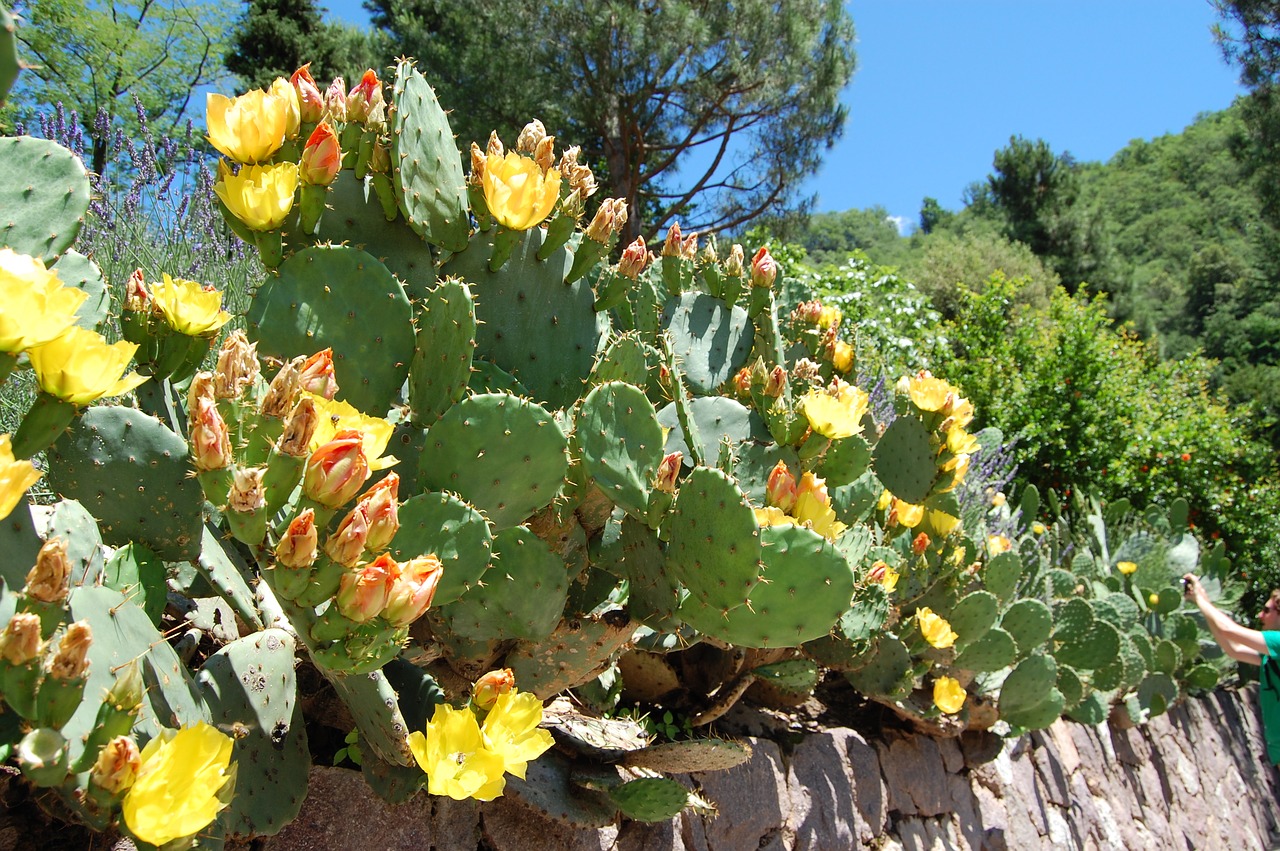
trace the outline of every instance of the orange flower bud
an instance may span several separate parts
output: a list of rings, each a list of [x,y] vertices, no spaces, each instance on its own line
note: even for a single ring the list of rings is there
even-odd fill
[[[766,486],[766,498],[767,504],[778,508],[788,514],[794,506],[798,495],[796,480],[784,461],[779,461],[769,474]]]
[[[655,484],[655,489],[668,493],[674,493],[677,479],[682,464],[682,452],[677,451],[664,456],[658,468]]]
[[[360,82],[348,93],[346,100],[347,119],[350,121],[363,122],[368,118],[371,109],[377,104],[382,102],[381,84],[375,71],[370,69],[365,71]]]
[[[767,247],[761,247],[752,258],[751,271],[752,286],[760,288],[772,287],[777,275],[777,267],[776,262],[769,252]]]
[[[391,471],[361,496],[358,506],[365,514],[368,526],[368,535],[365,546],[368,551],[377,552],[389,546],[399,528],[398,511],[398,497],[399,475]]]
[[[637,280],[649,261],[649,254],[643,236],[638,236],[623,252],[618,264],[618,273],[624,277],[633,280]]]
[[[475,682],[472,691],[471,702],[480,709],[486,711],[491,709],[499,696],[511,692],[515,687],[515,679],[513,671],[508,668],[488,672]]]
[[[930,544],[930,538],[926,533],[921,532],[913,539],[912,546],[912,552],[918,556],[923,554],[928,548]]]
[[[341,151],[337,134],[331,125],[322,121],[311,134],[303,150],[300,163],[299,177],[304,185],[328,186],[335,180],[341,168]]]
[[[811,493],[821,505],[830,505],[830,499],[824,479],[815,476],[810,470],[802,474],[796,489],[797,498]]]
[[[303,491],[306,496],[316,502],[331,508],[339,507],[352,499],[370,475],[368,460],[365,455],[361,433],[354,429],[344,429],[336,434],[335,438],[314,451],[308,462],[303,481]]]
[[[40,548],[35,565],[27,575],[24,592],[27,597],[41,602],[55,604],[61,603],[68,597],[68,582],[71,571],[71,566],[67,553],[67,543],[59,536],[46,541]]]
[[[321,396],[327,400],[331,400],[337,395],[338,389],[331,348],[326,348],[308,357],[303,363],[298,373],[298,386],[303,390]]]
[[[735,375],[732,381],[735,393],[740,397],[745,398],[750,396],[752,376],[752,369],[749,367],[742,367]]]
[[[337,530],[328,537],[324,548],[326,553],[334,562],[353,568],[359,561],[364,551],[369,531],[368,520],[359,504],[344,517]]]
[[[277,562],[284,567],[295,569],[309,568],[314,562],[317,556],[318,534],[315,526],[313,509],[307,508],[296,516],[290,523],[277,545],[275,551]]]
[[[413,559],[398,566],[398,574],[393,581],[385,608],[382,613],[384,618],[394,626],[401,627],[409,625],[424,614],[430,606],[443,573],[442,562],[433,554],[427,554]]]
[[[341,578],[336,600],[340,612],[346,617],[358,623],[364,623],[379,615],[386,607],[392,587],[400,572],[400,568],[390,554],[384,553],[372,562],[354,570],[347,571]]]
[[[319,121],[323,115],[325,107],[325,100],[309,70],[310,63],[306,63],[292,74],[290,80],[294,87],[297,94],[300,110],[300,118],[302,122],[310,123]]]
[[[189,413],[188,438],[191,449],[192,463],[198,471],[209,471],[226,469],[234,461],[234,457],[228,428],[213,400],[202,397],[196,399]]]

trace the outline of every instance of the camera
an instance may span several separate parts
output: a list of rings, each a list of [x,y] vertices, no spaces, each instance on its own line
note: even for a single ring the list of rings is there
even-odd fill
[[[1192,580],[1185,577],[1181,580],[1183,592],[1184,597],[1191,595],[1192,584]]]

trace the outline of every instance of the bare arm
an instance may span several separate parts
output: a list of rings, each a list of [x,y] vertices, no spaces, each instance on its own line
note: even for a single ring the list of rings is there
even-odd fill
[[[1265,638],[1260,631],[1241,626],[1212,604],[1197,577],[1188,573],[1183,577],[1188,586],[1187,595],[1200,609],[1214,638],[1228,656],[1238,661],[1256,665],[1261,664],[1261,657],[1268,654]]]

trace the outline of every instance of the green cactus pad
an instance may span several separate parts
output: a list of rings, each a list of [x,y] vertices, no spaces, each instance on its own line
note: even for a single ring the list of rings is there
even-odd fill
[[[779,461],[785,462],[790,470],[798,471],[801,465],[796,450],[789,446],[781,446],[772,442],[765,443],[752,440],[747,440],[732,446],[737,457],[732,472],[740,487],[754,505],[765,505],[768,501],[766,496],[768,476]]]
[[[208,707],[213,724],[234,735],[233,758],[237,766],[236,793],[220,820],[230,833],[245,836],[273,835],[295,818],[306,795],[311,760],[305,724],[297,697],[297,685],[294,670],[295,641],[288,632],[273,628],[241,638],[222,648],[207,659],[196,678]]]
[[[828,487],[832,488],[854,482],[866,472],[872,458],[872,451],[870,446],[862,435],[853,435],[844,439],[833,441],[819,464],[818,475],[826,480]]]
[[[361,744],[366,745],[383,760],[396,765],[411,766],[416,763],[407,743],[408,729],[399,707],[397,695],[384,673],[379,670],[364,675],[348,676],[329,676],[329,682],[350,711],[359,731]]]
[[[752,345],[754,330],[746,311],[740,307],[726,305],[722,300],[705,293],[687,292],[668,301],[663,310],[662,324],[671,337],[673,350],[690,389],[696,395],[712,395],[745,364]]]
[[[226,538],[206,524],[202,532],[201,552],[195,563],[198,573],[247,625],[260,630],[263,625],[257,606],[255,593],[249,583],[254,580],[255,572],[244,562],[244,557],[230,538]]]
[[[465,182],[460,158],[447,118],[432,89],[410,60],[404,59],[397,63],[390,114],[393,181],[400,207],[410,226],[428,242],[450,251],[463,251],[466,247],[470,227]]]
[[[507,638],[540,641],[550,636],[560,619],[567,599],[567,578],[565,564],[545,543],[525,527],[519,526],[497,532],[492,541],[493,565],[483,576],[480,584],[469,591],[457,602],[441,608],[441,614],[448,618],[451,628],[464,638],[478,641]]]
[[[1202,663],[1191,667],[1184,675],[1184,679],[1188,687],[1204,690],[1210,690],[1216,687],[1220,678],[1218,670],[1213,665]]]
[[[549,412],[535,403],[505,394],[484,394],[470,397],[451,407],[429,430],[420,460],[419,480],[423,487],[455,492],[482,511],[498,530],[512,527],[551,503],[558,493],[569,466],[566,437]]]
[[[998,555],[991,559],[982,570],[981,575],[985,587],[1003,601],[1007,601],[1013,597],[1023,572],[1022,562],[1017,553],[1010,551]]]
[[[819,682],[819,671],[814,662],[808,659],[791,659],[752,668],[751,673],[757,680],[787,692],[799,694],[810,694]]]
[[[1092,608],[1088,601],[1082,598],[1073,598],[1063,602],[1056,604],[1053,611],[1054,629],[1053,639],[1058,642],[1076,642],[1085,640],[1089,634],[1095,619]]]
[[[70,620],[87,620],[93,637],[88,653],[89,673],[84,692],[85,696],[101,696],[109,691],[129,661],[138,660],[146,692],[133,728],[147,739],[158,734],[161,727],[176,728],[209,719],[208,713],[185,666],[141,608],[129,602],[117,591],[103,587],[73,587],[69,600]],[[62,731],[70,743],[72,764],[81,757],[88,734],[96,723],[100,701],[89,699],[82,703]]]
[[[96,330],[106,318],[110,307],[111,297],[100,269],[92,260],[73,250],[67,250],[51,268],[57,275],[64,286],[84,291],[88,296],[77,310],[77,325],[88,330]]]
[[[639,517],[644,515],[663,452],[663,435],[652,405],[639,388],[619,382],[609,382],[593,389],[583,401],[576,417],[575,439],[580,451],[586,471],[610,500]]]
[[[1064,711],[1068,712],[1080,704],[1085,695],[1085,686],[1078,673],[1069,666],[1058,664],[1056,684],[1064,699]]]
[[[751,758],[752,750],[748,744],[717,738],[705,738],[662,743],[627,752],[619,762],[625,767],[646,769],[666,773],[684,773],[727,770],[742,764]]]
[[[912,686],[912,662],[910,653],[903,642],[890,634],[883,634],[876,641],[871,652],[862,658],[863,666],[845,674],[846,678],[856,690],[872,698],[899,699],[910,693]]]
[[[1136,720],[1145,721],[1162,714],[1176,701],[1179,695],[1179,689],[1172,677],[1163,673],[1152,673],[1143,679],[1137,687],[1136,702],[1141,710],[1141,718]]]
[[[390,546],[390,551],[399,562],[427,554],[435,554],[441,561],[444,570],[432,602],[437,606],[448,604],[458,599],[477,583],[489,565],[492,539],[487,522],[479,511],[456,497],[447,494],[427,492],[411,497],[399,506],[400,528]]]
[[[641,822],[666,822],[678,815],[688,803],[689,791],[677,781],[667,778],[646,777],[624,783],[610,790],[608,795],[624,817]]]
[[[9,589],[16,591],[24,587],[26,574],[34,565],[43,542],[37,531],[26,494],[18,502],[12,512],[0,521],[0,551],[6,555],[0,561],[0,578]]]
[[[838,486],[830,489],[832,504],[840,521],[851,526],[863,523],[871,513],[885,489],[873,472],[867,472],[850,484]]]
[[[756,412],[727,397],[710,396],[694,398],[690,401],[689,410],[704,447],[715,447],[726,440],[735,445],[750,440],[766,443],[772,441],[765,423]],[[693,460],[680,425],[676,403],[662,407],[658,414],[658,421],[661,426],[670,429],[664,451],[668,453],[678,451],[683,452],[685,466],[692,466]]]
[[[1047,641],[1053,629],[1054,622],[1052,614],[1048,606],[1038,599],[1022,599],[1011,605],[1001,618],[1001,627],[1015,640],[1020,655],[1027,655]]]
[[[981,638],[996,622],[999,612],[998,602],[994,594],[984,591],[976,591],[962,597],[946,617],[952,628],[958,635],[957,644],[961,648]]]
[[[1084,636],[1058,645],[1052,654],[1059,663],[1068,665],[1079,670],[1095,670],[1113,662],[1119,651],[1123,636],[1107,621],[1094,621]]]
[[[911,416],[899,416],[885,431],[877,443],[874,452],[874,467],[877,477],[895,496],[910,504],[921,505],[928,498],[937,474],[930,432],[920,420]]]
[[[415,306],[416,331],[416,347],[409,373],[409,403],[415,423],[426,427],[435,422],[441,414],[465,395],[471,376],[476,329],[474,308],[469,289],[464,282],[447,279],[423,296]]]
[[[668,539],[667,570],[691,592],[691,599],[712,609],[716,616],[744,604],[759,581],[764,568],[757,522],[742,493],[728,476],[717,470],[701,467],[693,470],[679,489],[675,502],[663,525],[663,532]]]
[[[765,566],[761,580],[751,591],[747,603],[726,612],[704,604],[692,594],[681,606],[679,614],[689,625],[706,634],[738,646],[761,648],[794,647],[827,634],[848,608],[853,589],[852,572],[834,545],[813,531],[796,526],[776,526],[760,529],[760,548]]]
[[[1173,674],[1181,665],[1183,657],[1181,650],[1171,641],[1166,639],[1158,642],[1153,648],[1151,669],[1155,672]]]
[[[998,704],[998,711],[1001,719],[1014,726],[1029,730],[1047,727],[1061,715],[1065,705],[1065,697],[1056,686],[1057,676],[1057,665],[1052,657],[1040,653],[1024,659],[1006,678],[1001,688]]]
[[[1074,600],[1082,602],[1078,596],[1077,588],[1081,585],[1080,575],[1085,575],[1082,568],[1079,575],[1075,572],[1052,567],[1047,573],[1045,579],[1045,586],[1048,592],[1055,598],[1061,600]],[[1086,560],[1091,563],[1091,559],[1086,556]]]
[[[1107,720],[1110,707],[1106,695],[1096,692],[1091,692],[1083,697],[1077,705],[1066,712],[1067,716],[1078,723],[1089,725],[1097,725]]]
[[[1111,593],[1095,599],[1091,603],[1095,616],[1108,621],[1118,629],[1126,629],[1129,625],[1139,622],[1141,618],[1140,610],[1132,598],[1122,593]]]
[[[366,414],[383,417],[401,393],[416,348],[409,301],[402,286],[380,261],[360,249],[336,246],[317,246],[300,251],[285,260],[259,287],[247,312],[247,334],[258,346],[258,354],[286,360],[331,348],[340,398]]]
[[[101,584],[105,563],[103,541],[96,521],[80,502],[72,499],[64,499],[55,505],[53,511],[48,516],[42,535],[45,542],[58,537],[67,543],[67,556],[71,565],[70,586],[88,586]],[[13,587],[18,590],[24,586],[26,572],[36,563],[33,557],[21,570],[21,574]]]
[[[617,809],[607,794],[582,787],[571,781],[572,766],[568,758],[552,750],[527,764],[525,779],[508,775],[504,796],[515,803],[546,816],[559,823],[582,829],[598,829],[614,823],[617,818]]]
[[[650,349],[635,332],[627,332],[613,339],[601,353],[591,373],[590,382],[597,385],[612,381],[621,381],[644,388],[648,386],[650,369]]]
[[[955,658],[954,666],[959,669],[981,672],[990,672],[999,670],[1013,664],[1018,654],[1018,649],[1009,633],[998,627],[991,627],[978,639],[965,645]]]
[[[118,549],[107,564],[103,576],[104,585],[118,591],[142,607],[153,624],[158,624],[167,604],[166,568],[163,561],[154,553],[141,544],[131,543]]]
[[[594,312],[594,294],[585,278],[566,285],[564,281],[573,257],[563,246],[542,262],[535,257],[544,237],[539,227],[525,232],[510,258],[496,273],[489,270],[493,233],[477,234],[468,248],[445,262],[440,274],[456,276],[468,282],[476,303],[478,356],[505,369],[526,387],[535,399],[552,407],[566,407],[578,399],[609,330],[607,314]]]
[[[474,358],[472,366],[472,371],[468,387],[473,394],[494,393],[505,393],[518,396],[528,396],[529,392],[520,381],[501,368],[487,361]]]
[[[665,568],[663,550],[656,534],[642,522],[628,516],[620,524],[616,547],[602,550],[598,564],[619,578],[627,580],[629,585],[628,607],[635,618],[655,628],[665,628],[679,604],[680,594],[677,580]]]
[[[65,497],[78,500],[97,517],[104,542],[119,546],[134,540],[145,545],[166,561],[184,561],[198,557],[201,548],[203,494],[189,461],[186,443],[158,420],[135,409],[118,406],[98,406],[87,408],[49,451],[50,468],[46,478],[53,489]]]
[[[521,690],[531,692],[544,700],[589,681],[608,665],[620,648],[630,640],[635,627],[629,616],[615,609],[599,617],[574,618],[562,621],[547,639],[534,642],[521,642],[507,654],[504,664],[511,669]]]
[[[90,181],[83,162],[74,153],[52,141],[24,136],[0,138],[0,212],[0,246],[41,259],[47,268],[76,241],[90,203]]]

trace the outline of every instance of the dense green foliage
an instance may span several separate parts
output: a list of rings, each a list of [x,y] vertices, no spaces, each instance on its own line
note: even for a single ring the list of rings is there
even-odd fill
[[[344,76],[352,85],[366,68],[379,68],[384,64],[380,57],[385,53],[379,34],[344,24],[323,21],[321,7],[313,0],[250,0],[243,14],[237,21],[230,50],[225,59],[227,69],[236,75],[249,87],[266,88],[278,77],[287,77],[303,64],[310,62],[312,76],[323,86],[335,76]]]

